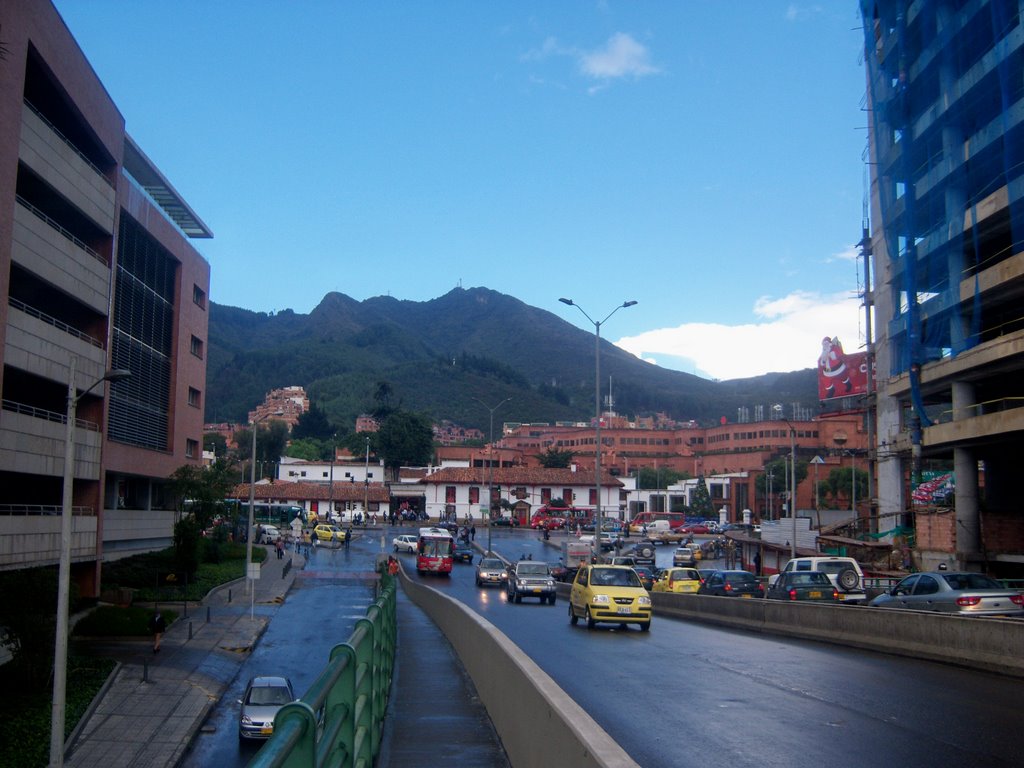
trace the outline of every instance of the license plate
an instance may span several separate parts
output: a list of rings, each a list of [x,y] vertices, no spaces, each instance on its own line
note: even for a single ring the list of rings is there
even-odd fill
[[[741,597],[744,598],[752,598],[752,595],[748,593],[749,594],[742,594]]]
[[[623,606],[618,608],[617,611],[618,614],[630,614],[632,610],[628,607]]]
[[[821,598],[821,594],[823,594],[819,591],[810,591],[809,593],[809,597],[813,599],[816,599]]]
[[[542,590],[539,588],[535,588],[531,591],[533,591],[533,593],[541,593]]]
[[[261,735],[268,735],[266,736],[272,735],[273,731],[273,726],[263,726],[260,731]]]

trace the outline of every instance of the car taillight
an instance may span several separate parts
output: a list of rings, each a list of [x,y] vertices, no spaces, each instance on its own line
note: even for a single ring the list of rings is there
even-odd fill
[[[791,600],[797,600],[797,590],[794,588],[790,588],[788,592],[789,598]]]
[[[981,598],[976,596],[963,596],[958,598],[957,598],[956,602],[958,605],[967,607],[976,605],[981,602]]]
[[[733,587],[730,583],[726,582],[724,586],[724,590],[728,592],[728,591],[732,591]]]
[[[839,599],[839,594],[837,589],[833,588],[833,593],[832,591],[833,599],[834,600],[838,601]]]
[[[1024,605],[1024,594],[1012,595],[1010,599],[1013,603],[1017,605]]]

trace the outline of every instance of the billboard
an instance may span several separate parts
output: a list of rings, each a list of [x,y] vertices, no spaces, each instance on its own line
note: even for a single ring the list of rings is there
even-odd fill
[[[822,341],[822,351],[818,361],[818,391],[819,401],[865,394],[867,392],[868,368],[867,352],[845,353],[838,337],[826,337]]]

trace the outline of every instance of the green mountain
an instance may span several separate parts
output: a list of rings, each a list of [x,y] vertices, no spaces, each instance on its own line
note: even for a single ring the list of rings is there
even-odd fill
[[[339,293],[329,293],[308,316],[287,310],[271,315],[210,303],[206,421],[240,421],[273,388],[300,384],[331,421],[343,428],[352,426],[357,415],[374,409],[373,395],[379,382],[390,384],[394,405],[488,431],[489,408],[511,397],[495,414],[495,421],[547,422],[590,419],[594,410],[594,336],[553,314],[486,288],[456,289],[432,301],[414,302],[379,296],[359,302]],[[738,407],[778,402],[802,404],[817,409],[815,369],[718,382],[650,365],[602,339],[601,376],[605,394],[610,376],[617,412],[630,415],[663,412],[676,419],[713,423],[724,417],[735,422]]]

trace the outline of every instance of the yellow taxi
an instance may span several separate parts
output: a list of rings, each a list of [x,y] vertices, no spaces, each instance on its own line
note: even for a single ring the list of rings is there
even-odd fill
[[[699,572],[694,568],[677,567],[664,569],[650,591],[654,592],[696,593],[702,584]]]
[[[332,524],[319,524],[314,527],[313,532],[319,542],[324,543],[333,541],[344,542],[346,535],[345,531]]]
[[[579,568],[571,588],[568,612],[571,625],[576,625],[581,618],[586,620],[588,628],[592,628],[599,622],[625,624],[637,624],[644,633],[650,629],[652,609],[650,596],[642,585],[636,572],[630,566],[594,565],[587,564]]]

